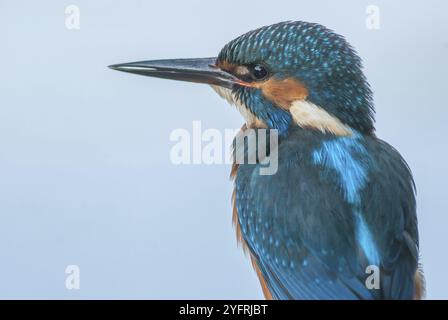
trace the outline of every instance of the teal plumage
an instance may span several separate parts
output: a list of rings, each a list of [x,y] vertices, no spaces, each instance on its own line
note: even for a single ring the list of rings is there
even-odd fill
[[[266,146],[268,158],[277,152],[279,166],[273,174],[263,175],[259,170],[266,154],[250,148],[246,140],[235,140],[236,155],[257,152],[256,163],[235,163],[232,172],[235,184],[234,199],[234,216],[238,237],[249,252],[266,297],[278,299],[406,299],[421,298],[424,291],[424,280],[418,263],[419,247],[414,183],[409,167],[397,151],[375,135],[372,91],[362,70],[361,58],[343,37],[318,24],[299,21],[288,21],[253,30],[229,42],[215,58],[144,61],[110,66],[117,70],[155,77],[210,84],[221,95],[238,107],[246,121],[242,134],[249,130],[260,132],[267,129],[267,135],[278,135],[278,144]],[[378,272],[375,285],[369,285],[370,272]]]
[[[350,160],[325,160],[326,154],[316,161],[315,152],[331,152],[321,150],[327,146],[349,138],[330,137],[323,134],[296,128],[289,130],[288,136],[279,140],[279,165],[276,175],[260,175],[258,165],[240,164],[235,178],[238,218],[243,238],[254,258],[274,299],[412,299],[415,294],[414,276],[417,269],[418,255],[417,251],[418,241],[414,188],[411,174],[405,162],[395,150],[384,142],[374,137],[350,138],[354,146],[340,147],[342,153],[347,152]],[[380,289],[367,289],[365,283],[369,275],[365,269],[370,265],[377,265],[380,270]]]

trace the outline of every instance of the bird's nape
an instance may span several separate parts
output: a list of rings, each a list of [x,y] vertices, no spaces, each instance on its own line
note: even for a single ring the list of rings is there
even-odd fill
[[[278,156],[278,169],[274,175],[259,175],[259,163],[235,163],[231,173],[236,185],[233,200],[235,222],[238,237],[249,252],[266,296],[281,299],[406,299],[419,298],[424,286],[418,265],[418,233],[413,179],[409,168],[395,149],[375,136],[372,92],[362,70],[361,59],[343,37],[318,24],[299,21],[287,21],[253,30],[227,43],[216,58],[156,60],[111,65],[110,69],[153,77],[209,84],[223,97],[237,106],[246,121],[241,132],[244,136],[245,130],[275,129],[279,131]],[[374,286],[368,285],[366,270],[378,270],[382,275]]]

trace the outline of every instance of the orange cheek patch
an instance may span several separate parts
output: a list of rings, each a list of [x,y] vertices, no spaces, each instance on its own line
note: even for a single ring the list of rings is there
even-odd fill
[[[294,101],[306,99],[308,95],[308,91],[306,87],[301,83],[295,79],[289,78],[279,80],[272,78],[268,80],[260,83],[254,83],[253,86],[259,88],[262,92],[265,97],[276,105],[285,109],[288,110]]]
[[[294,101],[305,100],[308,95],[308,89],[298,80],[291,78],[287,78],[279,80],[274,78],[267,79],[269,80],[257,82],[246,82],[241,79],[238,83],[240,86],[256,88],[260,89],[265,98],[272,102],[276,105],[288,111]],[[217,62],[217,67],[221,69],[237,76],[243,74],[246,67],[234,64],[225,60]]]
[[[217,61],[216,66],[220,69],[228,72],[232,74],[235,74],[235,71],[239,66],[235,64],[229,62],[225,60],[221,61]]]

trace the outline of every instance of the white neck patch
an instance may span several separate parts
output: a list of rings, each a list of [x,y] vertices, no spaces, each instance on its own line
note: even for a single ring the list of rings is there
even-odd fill
[[[322,108],[306,100],[296,100],[290,106],[289,110],[295,123],[303,128],[313,129],[318,130],[324,133],[330,133],[339,136],[351,136],[353,133],[352,129],[348,126],[344,124],[338,119],[330,114]],[[214,90],[231,105],[235,105],[245,120],[247,128],[268,128],[265,122],[255,116],[240,99],[236,98],[230,89],[225,88],[215,85],[210,85]]]
[[[297,124],[303,128],[307,128],[316,129],[324,133],[331,133],[338,136],[351,136],[353,133],[351,128],[343,123],[338,119],[330,114],[322,108],[306,100],[297,100],[292,103],[289,109],[293,119]]]

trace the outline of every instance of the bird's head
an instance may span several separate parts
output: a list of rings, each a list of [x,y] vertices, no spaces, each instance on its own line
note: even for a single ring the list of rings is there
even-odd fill
[[[343,37],[318,24],[299,21],[295,22],[283,22],[251,31],[231,41],[222,49],[217,58],[185,59],[146,61],[114,65],[110,68],[122,71],[156,77],[210,84],[222,96],[236,105],[245,118],[248,126],[278,129],[281,134],[286,133],[291,125],[298,125],[307,129],[320,131],[341,136],[350,135],[355,131],[364,134],[370,134],[374,132],[372,94],[362,70],[361,61],[352,48]]]

